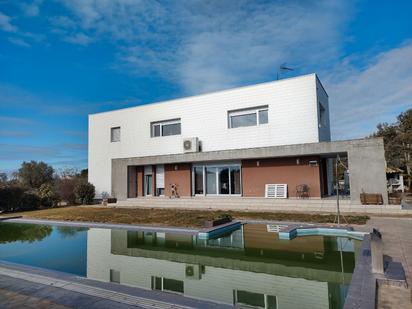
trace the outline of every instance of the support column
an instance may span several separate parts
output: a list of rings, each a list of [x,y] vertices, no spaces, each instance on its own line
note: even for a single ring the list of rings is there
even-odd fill
[[[351,200],[353,201],[360,202],[360,195],[362,192],[369,193],[377,193],[382,194],[384,204],[388,204],[388,198],[385,169],[386,163],[384,153],[383,139],[377,139],[372,143],[368,143],[367,140],[351,144],[348,150],[349,179]]]

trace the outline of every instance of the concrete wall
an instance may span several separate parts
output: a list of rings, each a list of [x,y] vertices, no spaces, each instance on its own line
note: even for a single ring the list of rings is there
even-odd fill
[[[242,160],[242,172],[243,196],[248,197],[265,197],[265,184],[288,184],[288,197],[296,197],[296,186],[303,184],[307,184],[310,189],[310,197],[321,197],[320,178],[320,172],[319,167],[320,161],[320,157],[293,157],[289,158]],[[309,166],[309,160],[314,160],[318,162],[318,166]]]
[[[385,166],[386,168],[386,163],[384,151],[383,139],[371,139],[369,140],[365,140],[365,143],[353,143],[348,151],[349,178],[351,194],[351,199],[359,201],[361,192],[370,193],[382,193],[384,204],[388,204],[388,198],[386,177]]]
[[[112,160],[112,194],[116,196],[119,200],[123,200],[127,198],[127,165],[163,164],[188,163],[215,161],[257,159],[261,159],[304,156],[329,156],[334,157],[339,154],[348,156],[351,197],[352,201],[359,202],[362,191],[369,193],[379,193],[383,195],[384,204],[388,203],[385,168],[386,164],[384,154],[383,139],[379,138],[373,138],[369,139],[364,139],[344,141],[327,142],[267,147],[220,151],[158,156],[138,157]]]
[[[318,118],[318,82],[315,74],[302,76],[256,85],[164,102],[91,115],[89,117],[89,156],[88,160],[89,176],[89,181],[95,185],[98,197],[102,191],[110,191],[112,178],[110,166],[112,159],[118,158],[141,157],[174,154],[179,154],[183,152],[182,142],[183,138],[192,137],[198,137],[202,144],[202,148],[204,152],[294,144],[318,142],[327,139],[324,134],[320,137]],[[237,109],[254,107],[268,105],[269,109],[268,114],[269,123],[256,126],[236,128],[232,129],[228,128],[228,111]],[[158,137],[151,137],[150,130],[150,122],[181,118],[181,135]],[[119,126],[121,131],[120,142],[110,142],[110,128]],[[319,99],[324,101],[323,94],[319,92]]]

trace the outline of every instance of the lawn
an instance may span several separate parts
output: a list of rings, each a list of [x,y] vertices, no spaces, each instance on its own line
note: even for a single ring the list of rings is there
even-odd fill
[[[216,219],[226,214],[230,215],[235,219],[244,220],[248,219],[255,220],[289,221],[300,222],[325,223],[333,223],[336,215],[309,214],[270,212],[232,211],[194,210],[155,208],[111,208],[99,206],[72,206],[68,207],[56,208],[26,212],[11,214],[7,216],[21,215],[23,218],[40,219],[74,221],[82,221],[108,223],[139,224],[187,227],[203,227],[206,220]],[[349,224],[365,224],[369,217],[361,215],[344,215]]]

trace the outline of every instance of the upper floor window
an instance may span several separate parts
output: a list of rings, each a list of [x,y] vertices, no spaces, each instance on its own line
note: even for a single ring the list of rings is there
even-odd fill
[[[250,126],[254,126],[262,124],[268,124],[268,106],[260,106],[262,107],[257,107],[245,109],[230,111],[228,113],[228,122],[229,128],[245,127]]]
[[[114,127],[112,128],[111,129],[111,142],[120,142],[120,127]]]
[[[319,126],[326,126],[326,110],[320,102],[319,103]]]
[[[181,133],[181,119],[172,119],[174,120],[169,120],[156,122],[152,122],[151,125],[151,137],[165,136],[176,135],[180,135]]]

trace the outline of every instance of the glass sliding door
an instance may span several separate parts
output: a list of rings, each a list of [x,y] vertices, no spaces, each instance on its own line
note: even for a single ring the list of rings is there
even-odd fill
[[[241,189],[240,191],[241,185],[241,178],[240,167],[236,166],[237,167],[231,167],[230,170],[230,194],[240,195],[241,193]]]
[[[206,167],[206,194],[217,194],[217,178],[216,174],[217,172],[217,168],[213,167]]]
[[[219,194],[230,194],[230,190],[229,183],[230,183],[229,176],[229,168],[227,167],[222,167],[218,169],[219,173]]]
[[[145,195],[148,196],[153,195],[153,180],[152,175],[145,175],[145,184],[146,190]]]
[[[204,172],[203,174],[204,167],[202,166],[198,167],[194,167],[194,193],[195,195],[199,194],[200,195],[204,194]]]
[[[211,164],[209,165],[204,165],[194,166],[192,170],[192,189],[194,195],[241,195],[241,169],[240,164]]]

